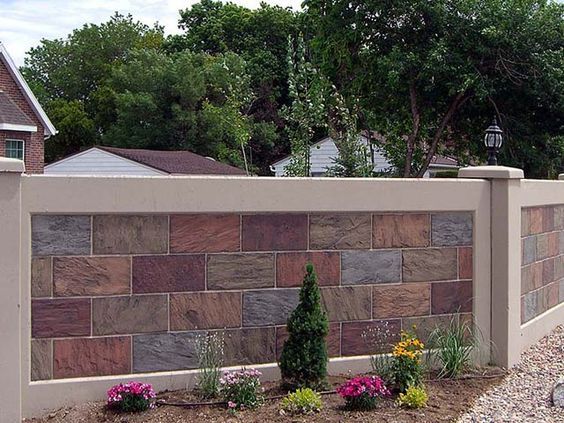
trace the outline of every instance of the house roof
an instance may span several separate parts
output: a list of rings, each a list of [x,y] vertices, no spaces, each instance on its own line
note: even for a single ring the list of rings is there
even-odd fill
[[[193,175],[247,175],[244,170],[214,160],[188,151],[166,151],[139,149],[129,149],[101,146],[96,147],[96,148],[139,163],[170,174]]]
[[[17,128],[24,129],[21,127],[27,127],[30,132],[38,131],[35,124],[10,98],[6,93],[0,90],[0,128],[8,129],[12,128],[13,129]]]
[[[42,124],[44,128],[44,136],[51,136],[56,134],[57,130],[49,119],[39,102],[24,79],[19,70],[5,48],[1,41],[0,44],[0,59],[4,64],[22,91],[26,99]]]

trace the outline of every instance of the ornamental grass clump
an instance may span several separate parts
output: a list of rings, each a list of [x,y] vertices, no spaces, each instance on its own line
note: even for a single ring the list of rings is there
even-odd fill
[[[150,408],[154,408],[156,395],[151,385],[137,382],[130,382],[128,383],[115,385],[107,391],[107,406],[112,409],[121,412],[139,412],[148,410]]]
[[[293,415],[300,414],[312,414],[320,411],[322,407],[321,395],[309,388],[301,388],[292,393],[290,393],[282,400],[281,407],[283,411]]]
[[[284,344],[279,365],[283,381],[283,385],[291,389],[305,387],[316,389],[322,388],[326,385],[327,367],[327,348],[325,340],[328,333],[328,321],[327,316],[321,305],[321,297],[313,265],[309,262],[306,266],[306,273],[299,296],[299,303],[288,320],[287,325],[289,337]]]
[[[403,393],[411,386],[420,386],[422,378],[422,368],[421,357],[424,349],[424,345],[417,337],[414,332],[408,331],[401,331],[401,340],[394,345],[392,352],[392,361],[391,370],[396,388]]]
[[[437,327],[431,334],[429,338],[430,350],[430,358],[440,365],[439,377],[454,378],[458,376],[465,368],[469,367],[471,360],[471,354],[473,350],[478,343],[478,338],[474,335],[472,323],[461,318],[458,313],[451,318],[447,327]]]
[[[255,369],[243,370],[234,372],[226,371],[220,381],[220,394],[224,401],[227,402],[229,410],[234,412],[238,410],[246,409],[252,409],[256,408],[262,404],[264,400],[263,395],[263,390],[260,381],[261,372]]]
[[[390,395],[389,391],[386,387],[382,379],[378,376],[368,376],[366,377],[356,377],[348,381],[342,385],[336,390],[339,395],[345,399],[345,408],[349,410],[355,410],[362,411],[371,410],[376,407],[378,399]]]

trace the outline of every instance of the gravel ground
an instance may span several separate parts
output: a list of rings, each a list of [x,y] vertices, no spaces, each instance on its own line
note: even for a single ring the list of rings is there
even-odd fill
[[[460,418],[459,423],[482,422],[487,423],[496,422],[564,422],[564,409],[552,406],[551,395],[552,386],[560,376],[564,376],[564,326],[560,326],[553,332],[542,339],[523,354],[521,362],[509,371],[508,375],[502,383],[490,389],[475,402],[471,410],[466,413]]]

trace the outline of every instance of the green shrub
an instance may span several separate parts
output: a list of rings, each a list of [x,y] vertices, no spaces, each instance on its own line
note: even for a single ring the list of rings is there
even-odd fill
[[[289,337],[284,344],[279,365],[284,385],[291,388],[306,387],[317,389],[325,386],[327,373],[327,348],[325,340],[328,333],[328,321],[327,316],[321,305],[321,297],[313,265],[309,262],[306,266],[306,273],[299,296],[299,302],[296,308],[292,313],[287,323],[287,329],[289,333]]]
[[[204,398],[213,398],[217,396],[219,392],[219,382],[224,355],[224,334],[221,332],[216,332],[199,336],[196,340],[196,353],[198,360],[199,370],[197,380],[198,390]]]
[[[405,393],[400,393],[398,400],[399,405],[409,408],[413,408],[413,409],[425,407],[427,404],[428,396],[423,386],[410,386]]]
[[[291,414],[312,414],[320,411],[322,407],[321,395],[309,388],[301,388],[303,389],[298,389],[294,392],[287,395],[282,401],[281,409]]]
[[[453,378],[457,376],[469,365],[471,357],[471,353],[477,342],[477,340],[473,333],[472,323],[466,320],[461,319],[460,314],[455,314],[450,320],[447,327],[444,328],[438,327],[432,332],[429,338],[429,349],[431,356],[431,360],[439,363],[441,369],[439,373],[439,377]]]

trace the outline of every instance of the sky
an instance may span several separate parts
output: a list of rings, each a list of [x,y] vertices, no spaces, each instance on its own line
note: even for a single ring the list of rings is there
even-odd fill
[[[123,14],[132,14],[135,19],[150,25],[157,21],[164,26],[167,34],[179,32],[177,25],[179,15],[178,11],[198,2],[198,0],[49,0],[0,0],[0,39],[17,65],[23,65],[25,54],[30,48],[38,45],[41,39],[63,38],[77,28],[86,23],[101,23],[106,21],[117,11]],[[299,9],[302,0],[263,0],[267,3]],[[258,7],[262,0],[231,0],[232,2],[252,8]]]

